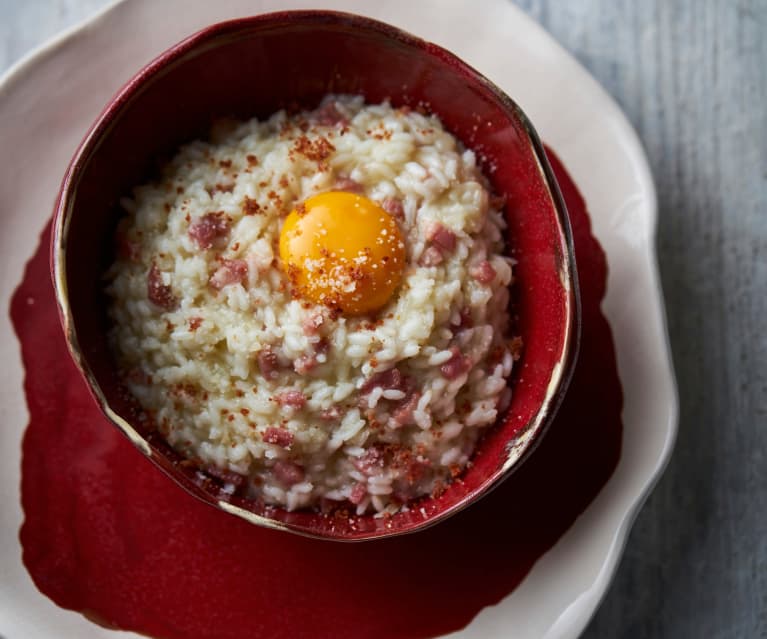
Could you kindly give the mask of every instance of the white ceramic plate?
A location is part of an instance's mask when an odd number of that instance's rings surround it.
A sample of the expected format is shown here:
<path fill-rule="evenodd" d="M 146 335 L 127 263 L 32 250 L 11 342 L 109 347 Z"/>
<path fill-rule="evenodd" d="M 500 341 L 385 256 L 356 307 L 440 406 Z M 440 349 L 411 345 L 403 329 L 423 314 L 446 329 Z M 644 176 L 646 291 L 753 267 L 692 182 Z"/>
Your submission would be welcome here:
<path fill-rule="evenodd" d="M 676 433 L 677 403 L 655 257 L 656 197 L 647 162 L 633 129 L 613 101 L 581 66 L 525 14 L 505 0 L 472 3 L 467 0 L 323 0 L 293 0 L 290 4 L 277 0 L 163 0 L 124 0 L 27 57 L 0 80 L 0 148 L 6 153 L 0 177 L 0 208 L 4 225 L 0 238 L 0 298 L 5 309 L 49 215 L 62 174 L 80 139 L 112 94 L 137 70 L 170 45 L 202 27 L 224 19 L 287 8 L 330 8 L 360 13 L 389 22 L 450 49 L 507 91 L 529 115 L 544 140 L 554 148 L 585 195 L 595 234 L 606 251 L 610 269 L 604 309 L 614 333 L 620 375 L 625 393 L 623 453 L 618 468 L 596 499 L 552 549 L 541 558 L 519 587 L 499 604 L 485 609 L 452 639 L 535 638 L 570 638 L 579 636 L 601 600 L 614 573 L 633 519 L 668 459 Z M 18 493 L 20 440 L 28 417 L 22 391 L 23 373 L 18 346 L 6 312 L 0 326 L 0 401 L 5 413 L 0 438 L 4 461 L 0 469 L 0 634 L 7 639 L 107 639 L 116 635 L 54 605 L 36 590 L 21 562 L 18 532 L 22 519 Z"/>

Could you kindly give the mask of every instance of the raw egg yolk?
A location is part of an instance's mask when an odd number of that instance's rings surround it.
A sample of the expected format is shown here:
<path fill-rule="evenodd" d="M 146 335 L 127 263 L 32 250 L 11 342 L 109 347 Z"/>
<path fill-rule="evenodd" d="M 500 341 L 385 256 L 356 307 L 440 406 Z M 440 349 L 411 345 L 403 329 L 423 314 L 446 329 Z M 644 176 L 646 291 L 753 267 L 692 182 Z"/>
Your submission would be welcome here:
<path fill-rule="evenodd" d="M 348 192 L 332 191 L 311 197 L 294 209 L 286 219 L 280 235 L 279 250 L 282 264 L 294 290 L 302 297 L 350 315 L 369 313 L 378 309 L 387 303 L 400 282 L 405 262 L 405 247 L 400 230 L 392 217 L 376 203 L 362 196 Z"/>

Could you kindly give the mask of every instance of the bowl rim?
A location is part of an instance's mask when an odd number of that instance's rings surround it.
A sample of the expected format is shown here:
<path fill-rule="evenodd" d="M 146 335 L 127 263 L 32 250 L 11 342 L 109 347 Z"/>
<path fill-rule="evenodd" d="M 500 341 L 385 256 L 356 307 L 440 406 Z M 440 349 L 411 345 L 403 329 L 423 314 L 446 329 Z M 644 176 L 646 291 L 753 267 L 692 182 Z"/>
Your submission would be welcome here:
<path fill-rule="evenodd" d="M 444 509 L 420 521 L 398 528 L 384 527 L 348 535 L 324 534 L 302 526 L 261 515 L 221 499 L 181 478 L 181 474 L 172 474 L 159 463 L 154 464 L 188 493 L 204 502 L 259 526 L 288 532 L 309 538 L 347 542 L 360 542 L 410 534 L 430 527 L 450 517 L 484 497 L 506 480 L 537 447 L 553 419 L 565 395 L 575 367 L 580 343 L 581 304 L 572 232 L 566 206 L 543 145 L 530 120 L 518 104 L 488 78 L 445 48 L 382 21 L 343 11 L 302 9 L 270 12 L 218 22 L 198 30 L 160 53 L 135 73 L 108 101 L 79 144 L 64 174 L 54 206 L 54 220 L 50 248 L 50 259 L 56 302 L 69 353 L 103 414 L 150 460 L 155 461 L 156 452 L 145 438 L 127 420 L 113 410 L 81 349 L 69 300 L 66 273 L 67 240 L 71 215 L 81 177 L 102 140 L 119 120 L 123 108 L 144 91 L 145 83 L 157 78 L 167 66 L 188 55 L 196 55 L 208 41 L 219 43 L 224 36 L 237 37 L 238 32 L 281 21 L 310 21 L 316 24 L 345 24 L 384 35 L 438 58 L 483 87 L 523 129 L 555 213 L 558 244 L 556 258 L 558 275 L 563 291 L 566 321 L 560 351 L 551 370 L 544 397 L 531 419 L 521 428 L 518 436 L 507 444 L 507 456 L 502 466 L 485 477 L 478 486 Z"/>

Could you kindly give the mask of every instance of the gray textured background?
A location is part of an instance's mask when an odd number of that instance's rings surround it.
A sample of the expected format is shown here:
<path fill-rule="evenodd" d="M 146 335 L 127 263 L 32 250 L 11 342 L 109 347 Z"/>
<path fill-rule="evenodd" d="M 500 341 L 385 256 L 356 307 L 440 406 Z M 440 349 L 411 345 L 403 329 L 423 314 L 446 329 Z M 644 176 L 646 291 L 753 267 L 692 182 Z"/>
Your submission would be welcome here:
<path fill-rule="evenodd" d="M 517 0 L 517 4 L 541 23 L 592 72 L 625 110 L 645 145 L 658 189 L 660 209 L 658 250 L 681 402 L 680 431 L 675 453 L 664 476 L 636 522 L 614 584 L 584 638 L 681 639 L 767 638 L 767 319 L 767 0 L 700 0 Z M 107 0 L 0 0 L 0 72 L 44 39 L 98 10 Z"/>

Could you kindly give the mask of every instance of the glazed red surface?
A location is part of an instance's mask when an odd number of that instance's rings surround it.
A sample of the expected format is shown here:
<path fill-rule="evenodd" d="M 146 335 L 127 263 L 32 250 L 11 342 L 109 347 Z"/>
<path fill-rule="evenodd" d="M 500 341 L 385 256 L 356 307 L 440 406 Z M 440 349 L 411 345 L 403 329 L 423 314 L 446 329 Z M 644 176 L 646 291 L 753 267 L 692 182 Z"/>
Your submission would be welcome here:
<path fill-rule="evenodd" d="M 24 562 L 38 588 L 60 606 L 80 611 L 101 623 L 166 639 L 319 638 L 350 639 L 434 636 L 464 627 L 483 607 L 497 602 L 517 586 L 539 557 L 558 540 L 611 476 L 620 455 L 622 398 L 610 329 L 599 308 L 606 286 L 605 256 L 592 234 L 582 198 L 555 157 L 551 159 L 571 215 L 582 292 L 583 314 L 581 353 L 572 383 L 556 420 L 531 458 L 490 496 L 444 523 L 414 535 L 354 545 L 317 541 L 259 528 L 204 504 L 187 494 L 140 454 L 100 413 L 69 357 L 59 323 L 48 268 L 49 229 L 45 232 L 11 304 L 11 316 L 22 346 L 30 422 L 23 441 L 22 498 L 26 518 L 20 533 Z"/>

